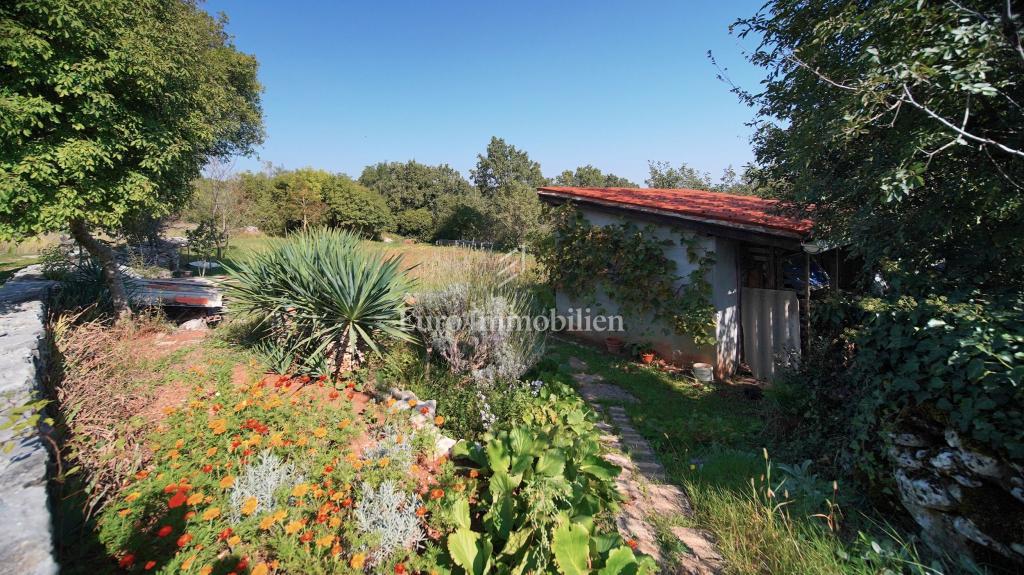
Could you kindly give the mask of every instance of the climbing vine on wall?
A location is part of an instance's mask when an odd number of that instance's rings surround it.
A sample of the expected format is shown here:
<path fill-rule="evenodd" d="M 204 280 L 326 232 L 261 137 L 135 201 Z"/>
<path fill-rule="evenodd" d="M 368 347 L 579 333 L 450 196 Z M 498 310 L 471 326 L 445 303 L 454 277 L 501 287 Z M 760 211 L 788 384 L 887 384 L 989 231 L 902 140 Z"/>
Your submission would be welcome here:
<path fill-rule="evenodd" d="M 698 238 L 680 234 L 679 244 L 685 247 L 689 261 L 695 267 L 685 278 L 679 277 L 676 263 L 665 254 L 665 249 L 676 244 L 672 239 L 658 238 L 653 225 L 641 227 L 631 223 L 603 226 L 593 226 L 573 207 L 567 204 L 555 210 L 553 232 L 550 240 L 542 247 L 537 256 L 553 286 L 575 298 L 593 296 L 599 287 L 627 314 L 652 314 L 654 318 L 669 324 L 676 333 L 688 335 L 699 345 L 714 344 L 714 308 L 711 302 L 711 285 L 707 278 L 714 263 L 714 253 L 702 248 Z"/>

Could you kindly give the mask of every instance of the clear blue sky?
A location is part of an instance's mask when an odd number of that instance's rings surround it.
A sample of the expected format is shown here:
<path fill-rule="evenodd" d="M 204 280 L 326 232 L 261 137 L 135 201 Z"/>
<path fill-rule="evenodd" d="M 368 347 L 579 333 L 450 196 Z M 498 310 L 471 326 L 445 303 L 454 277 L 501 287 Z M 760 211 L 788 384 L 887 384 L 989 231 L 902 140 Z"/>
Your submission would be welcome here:
<path fill-rule="evenodd" d="M 717 177 L 728 164 L 739 167 L 752 159 L 747 123 L 753 115 L 718 78 L 706 54 L 710 48 L 736 84 L 755 89 L 763 74 L 743 60 L 742 51 L 754 48 L 753 41 L 728 35 L 727 26 L 737 18 L 755 13 L 761 1 L 560 1 L 512 2 L 445 0 L 335 2 L 250 0 L 209 0 L 204 7 L 212 13 L 226 12 L 237 47 L 259 59 L 267 138 L 256 159 L 238 159 L 236 169 L 258 169 L 262 160 L 289 168 L 311 166 L 358 176 L 365 165 L 386 160 L 449 164 L 467 174 L 493 134 L 529 152 L 548 176 L 588 163 L 642 183 L 650 160 L 684 161 Z"/>

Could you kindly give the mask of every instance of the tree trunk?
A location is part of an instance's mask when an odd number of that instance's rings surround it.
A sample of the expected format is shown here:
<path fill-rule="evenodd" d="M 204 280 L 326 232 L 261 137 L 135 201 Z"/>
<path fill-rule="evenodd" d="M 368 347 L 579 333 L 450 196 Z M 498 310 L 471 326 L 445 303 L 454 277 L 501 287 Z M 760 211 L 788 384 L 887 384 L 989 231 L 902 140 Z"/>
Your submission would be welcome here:
<path fill-rule="evenodd" d="M 70 226 L 71 234 L 78 244 L 86 249 L 99 263 L 101 267 L 103 279 L 110 293 L 113 310 L 119 322 L 131 318 L 132 313 L 124 283 L 112 250 L 106 245 L 91 235 L 86 224 L 80 220 L 73 220 Z"/>

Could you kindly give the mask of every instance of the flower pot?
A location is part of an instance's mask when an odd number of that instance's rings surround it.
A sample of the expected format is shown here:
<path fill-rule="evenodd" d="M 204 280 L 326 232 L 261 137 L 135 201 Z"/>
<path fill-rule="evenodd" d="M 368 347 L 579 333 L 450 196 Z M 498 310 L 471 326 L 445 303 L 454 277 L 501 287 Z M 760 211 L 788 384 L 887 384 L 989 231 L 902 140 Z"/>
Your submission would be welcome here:
<path fill-rule="evenodd" d="M 607 337 L 605 341 L 607 351 L 614 354 L 617 354 L 621 352 L 623 346 L 623 342 L 621 339 L 613 337 Z"/>
<path fill-rule="evenodd" d="M 692 368 L 694 376 L 697 380 L 703 383 L 710 383 L 714 381 L 713 370 L 711 364 L 701 363 L 694 363 Z"/>
<path fill-rule="evenodd" d="M 653 362 L 655 358 L 655 352 L 645 352 L 640 355 L 641 361 L 645 364 L 649 364 Z"/>

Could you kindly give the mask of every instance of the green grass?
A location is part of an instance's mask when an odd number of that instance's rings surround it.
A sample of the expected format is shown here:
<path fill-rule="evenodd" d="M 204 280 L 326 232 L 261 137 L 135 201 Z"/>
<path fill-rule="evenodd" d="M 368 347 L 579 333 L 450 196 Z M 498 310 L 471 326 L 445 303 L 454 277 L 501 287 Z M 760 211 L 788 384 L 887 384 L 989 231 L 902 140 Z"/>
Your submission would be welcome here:
<path fill-rule="evenodd" d="M 38 262 L 39 258 L 35 256 L 23 256 L 16 255 L 12 256 L 0 256 L 0 284 L 2 284 L 12 277 L 18 270 Z"/>
<path fill-rule="evenodd" d="M 765 418 L 769 400 L 748 397 L 741 389 L 727 385 L 700 385 L 689 377 L 675 376 L 658 369 L 567 342 L 552 341 L 546 357 L 559 365 L 556 379 L 571 382 L 568 359 L 574 356 L 587 362 L 590 371 L 632 393 L 640 402 L 623 405 L 636 428 L 651 444 L 665 468 L 670 481 L 686 489 L 695 510 L 690 525 L 714 532 L 730 573 L 878 573 L 885 569 L 924 573 L 913 545 L 886 534 L 872 522 L 873 511 L 839 481 L 841 496 L 834 496 L 830 477 L 788 476 L 765 459 L 768 443 Z M 824 516 L 830 513 L 838 522 L 837 533 L 830 531 Z M 840 513 L 830 509 L 827 499 L 838 500 Z M 870 547 L 876 539 L 880 550 Z"/>

